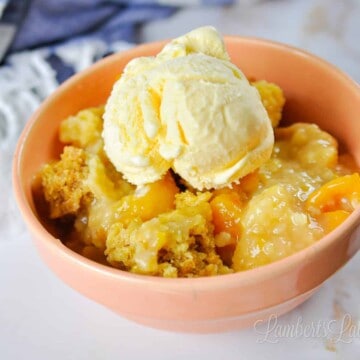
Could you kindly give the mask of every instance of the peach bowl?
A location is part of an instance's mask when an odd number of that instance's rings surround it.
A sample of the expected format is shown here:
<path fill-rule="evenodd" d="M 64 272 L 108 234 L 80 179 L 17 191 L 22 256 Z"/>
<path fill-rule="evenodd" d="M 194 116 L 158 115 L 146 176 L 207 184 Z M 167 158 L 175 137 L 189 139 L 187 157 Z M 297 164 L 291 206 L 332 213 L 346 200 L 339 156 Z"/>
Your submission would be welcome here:
<path fill-rule="evenodd" d="M 266 319 L 271 315 L 280 315 L 292 309 L 310 297 L 321 284 L 349 260 L 360 247 L 360 208 L 354 211 L 343 224 L 313 245 L 289 257 L 265 266 L 238 273 L 214 277 L 186 279 L 171 279 L 133 274 L 99 264 L 79 255 L 63 245 L 61 241 L 49 233 L 42 224 L 35 208 L 31 188 L 32 180 L 43 164 L 58 156 L 61 148 L 57 138 L 59 124 L 62 119 L 84 108 L 104 104 L 111 90 L 113 84 L 128 61 L 135 57 L 155 54 L 163 47 L 164 41 L 140 46 L 125 52 L 108 57 L 62 84 L 40 107 L 27 124 L 19 140 L 13 163 L 13 184 L 18 205 L 40 255 L 49 267 L 66 283 L 79 292 L 128 319 L 153 327 L 175 331 L 198 332 L 216 332 L 251 326 L 256 320 Z M 305 121 L 314 122 L 335 136 L 360 163 L 360 87 L 339 70 L 320 59 L 300 50 L 277 43 L 252 38 L 226 37 L 225 41 L 233 62 L 241 68 L 247 76 L 275 82 L 281 86 L 287 98 L 284 116 L 286 122 Z"/>

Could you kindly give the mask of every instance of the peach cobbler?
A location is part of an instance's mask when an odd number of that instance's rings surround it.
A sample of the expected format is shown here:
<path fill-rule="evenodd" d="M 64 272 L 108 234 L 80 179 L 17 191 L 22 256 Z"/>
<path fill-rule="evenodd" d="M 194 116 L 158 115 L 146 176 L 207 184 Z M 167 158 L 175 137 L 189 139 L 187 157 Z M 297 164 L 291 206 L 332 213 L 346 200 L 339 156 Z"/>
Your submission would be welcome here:
<path fill-rule="evenodd" d="M 39 175 L 40 185 L 36 197 L 40 209 L 45 204 L 45 216 L 62 230 L 61 239 L 66 246 L 91 259 L 117 268 L 135 273 L 169 277 L 191 277 L 223 274 L 249 269 L 276 261 L 309 246 L 343 222 L 360 202 L 360 179 L 355 163 L 347 153 L 339 155 L 337 140 L 314 124 L 297 123 L 287 127 L 278 127 L 285 100 L 281 88 L 263 80 L 251 84 L 257 89 L 274 128 L 275 142 L 270 159 L 257 169 L 226 187 L 199 191 L 170 169 L 161 179 L 145 185 L 136 186 L 125 180 L 123 174 L 115 169 L 105 152 L 103 138 L 103 107 L 86 109 L 64 120 L 60 125 L 59 138 L 64 147 L 60 159 L 43 166 Z"/>

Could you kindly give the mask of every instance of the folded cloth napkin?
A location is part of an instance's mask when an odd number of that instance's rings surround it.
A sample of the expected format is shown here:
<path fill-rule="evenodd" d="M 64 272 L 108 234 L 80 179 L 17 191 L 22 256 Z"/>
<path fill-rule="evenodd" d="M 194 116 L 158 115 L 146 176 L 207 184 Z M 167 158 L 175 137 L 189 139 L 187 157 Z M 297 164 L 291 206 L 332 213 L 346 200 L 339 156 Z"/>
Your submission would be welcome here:
<path fill-rule="evenodd" d="M 232 3 L 233 0 L 188 0 L 184 2 L 177 0 L 91 0 L 8 0 L 7 12 L 9 17 L 18 19 L 23 17 L 22 21 L 18 21 L 18 32 L 11 47 L 12 52 L 50 44 L 79 36 L 94 36 L 109 43 L 120 39 L 132 42 L 137 42 L 136 31 L 137 26 L 146 22 L 169 16 L 183 3 L 187 5 L 202 4 L 222 5 Z"/>

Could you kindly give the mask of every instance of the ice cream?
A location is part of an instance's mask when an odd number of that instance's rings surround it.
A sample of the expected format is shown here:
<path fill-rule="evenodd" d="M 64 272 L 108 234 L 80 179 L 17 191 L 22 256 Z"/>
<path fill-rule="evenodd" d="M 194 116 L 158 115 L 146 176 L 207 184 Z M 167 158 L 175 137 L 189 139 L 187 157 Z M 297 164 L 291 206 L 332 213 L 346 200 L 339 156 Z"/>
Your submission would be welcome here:
<path fill-rule="evenodd" d="M 250 85 L 243 73 L 231 62 L 221 37 L 213 27 L 202 27 L 172 41 L 155 57 L 140 57 L 129 62 L 120 78 L 115 84 L 105 108 L 103 136 L 107 155 L 118 171 L 122 172 L 127 180 L 136 185 L 143 185 L 160 179 L 171 168 L 192 186 L 198 190 L 223 187 L 255 170 L 270 157 L 274 141 L 273 130 L 269 118 L 256 89 Z"/>

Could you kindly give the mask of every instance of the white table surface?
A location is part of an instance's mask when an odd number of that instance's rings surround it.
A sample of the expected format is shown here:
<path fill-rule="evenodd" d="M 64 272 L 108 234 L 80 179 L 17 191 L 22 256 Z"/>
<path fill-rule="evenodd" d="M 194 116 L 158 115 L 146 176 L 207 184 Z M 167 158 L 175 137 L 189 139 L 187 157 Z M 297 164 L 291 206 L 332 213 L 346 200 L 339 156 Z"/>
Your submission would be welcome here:
<path fill-rule="evenodd" d="M 0 220 L 0 359 L 40 359 L 64 360 L 72 359 L 183 359 L 187 357 L 197 359 L 327 359 L 360 359 L 360 253 L 343 268 L 323 285 L 311 299 L 290 313 L 256 328 L 222 334 L 200 335 L 177 334 L 146 328 L 128 321 L 80 295 L 62 283 L 41 261 L 19 216 L 11 194 L 2 187 L 0 191 L 0 206 L 7 204 L 9 211 Z M 144 29 L 142 36 L 147 41 L 176 36 L 200 25 L 213 24 L 223 33 L 257 36 L 284 42 L 306 49 L 317 54 L 340 67 L 356 80 L 360 82 L 360 2 L 331 0 L 304 1 L 298 0 L 260 2 L 248 0 L 233 8 L 218 9 L 214 8 L 183 10 L 170 19 L 148 25 Z M 8 173 L 10 166 L 3 158 L 1 173 L 5 178 L 4 184 L 10 184 Z"/>

